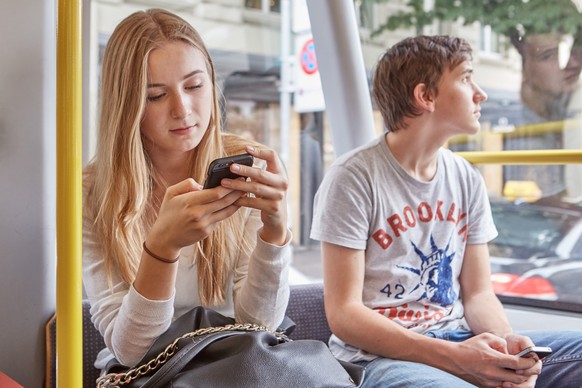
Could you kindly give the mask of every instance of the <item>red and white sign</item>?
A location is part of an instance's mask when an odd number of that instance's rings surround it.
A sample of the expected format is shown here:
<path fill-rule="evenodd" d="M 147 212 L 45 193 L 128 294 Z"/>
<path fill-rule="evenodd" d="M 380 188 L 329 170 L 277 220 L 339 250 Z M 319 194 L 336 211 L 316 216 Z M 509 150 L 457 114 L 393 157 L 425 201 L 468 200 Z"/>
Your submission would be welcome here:
<path fill-rule="evenodd" d="M 295 36 L 295 52 L 298 63 L 295 64 L 295 86 L 294 103 L 295 111 L 302 113 L 307 112 L 320 111 L 325 109 L 325 105 L 320 76 L 318 69 L 315 47 L 311 33 L 306 33 Z"/>

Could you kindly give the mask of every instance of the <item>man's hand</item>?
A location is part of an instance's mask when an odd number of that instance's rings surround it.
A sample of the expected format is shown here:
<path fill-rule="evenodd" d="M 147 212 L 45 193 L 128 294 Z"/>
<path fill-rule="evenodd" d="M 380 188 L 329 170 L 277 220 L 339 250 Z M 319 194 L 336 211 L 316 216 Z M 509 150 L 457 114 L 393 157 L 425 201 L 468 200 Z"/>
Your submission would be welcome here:
<path fill-rule="evenodd" d="M 451 359 L 453 364 L 449 371 L 454 374 L 480 387 L 532 387 L 542 366 L 536 365 L 536 360 L 529 358 L 522 358 L 508 354 L 508 344 L 505 339 L 490 333 L 483 333 L 458 344 L 458 351 L 453 353 Z"/>

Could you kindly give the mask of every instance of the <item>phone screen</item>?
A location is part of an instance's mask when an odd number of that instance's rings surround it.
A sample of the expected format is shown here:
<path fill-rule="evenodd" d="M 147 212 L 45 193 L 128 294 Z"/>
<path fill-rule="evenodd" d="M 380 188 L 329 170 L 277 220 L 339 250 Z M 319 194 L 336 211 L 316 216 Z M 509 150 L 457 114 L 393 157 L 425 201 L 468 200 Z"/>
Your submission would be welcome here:
<path fill-rule="evenodd" d="M 253 156 L 247 153 L 246 154 L 242 154 L 220 158 L 213 161 L 209 166 L 206 179 L 204 185 L 204 189 L 209 189 L 220 185 L 221 180 L 225 178 L 235 179 L 241 176 L 230 171 L 230 165 L 234 163 L 240 164 L 248 166 L 252 166 L 253 162 Z"/>
<path fill-rule="evenodd" d="M 548 356 L 552 353 L 552 349 L 549 347 L 536 346 L 532 346 L 527 348 L 526 348 L 517 354 L 517 356 L 522 357 L 533 357 L 535 354 L 540 360 Z"/>

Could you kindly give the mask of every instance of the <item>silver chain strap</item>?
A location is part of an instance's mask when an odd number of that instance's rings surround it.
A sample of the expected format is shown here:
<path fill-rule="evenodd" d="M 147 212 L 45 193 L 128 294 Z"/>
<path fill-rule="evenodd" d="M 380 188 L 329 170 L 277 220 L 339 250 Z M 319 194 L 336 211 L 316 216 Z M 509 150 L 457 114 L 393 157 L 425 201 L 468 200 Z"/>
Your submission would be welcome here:
<path fill-rule="evenodd" d="M 287 342 L 291 340 L 283 333 L 272 331 L 263 326 L 255 324 L 230 324 L 225 326 L 204 328 L 191 332 L 185 334 L 177 338 L 170 344 L 159 354 L 153 359 L 148 362 L 123 373 L 112 373 L 99 377 L 96 381 L 98 388 L 113 388 L 128 384 L 132 381 L 155 370 L 168 361 L 176 353 L 178 341 L 208 334 L 229 331 L 245 331 L 249 332 L 264 331 L 274 334 L 281 342 Z"/>

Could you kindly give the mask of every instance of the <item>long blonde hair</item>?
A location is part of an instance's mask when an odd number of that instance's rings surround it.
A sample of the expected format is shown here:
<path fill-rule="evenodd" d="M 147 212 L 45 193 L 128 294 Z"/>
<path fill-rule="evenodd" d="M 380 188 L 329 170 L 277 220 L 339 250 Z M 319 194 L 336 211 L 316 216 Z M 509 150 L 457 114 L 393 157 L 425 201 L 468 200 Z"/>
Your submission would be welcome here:
<path fill-rule="evenodd" d="M 214 67 L 210 56 L 199 34 L 189 23 L 176 15 L 159 9 L 135 12 L 118 25 L 109 39 L 103 58 L 99 116 L 100 117 L 98 143 L 95 157 L 86 169 L 84 178 L 91 182 L 86 193 L 85 211 L 94 222 L 94 228 L 101 247 L 110 280 L 115 270 L 128 285 L 134 280 L 142 252 L 142 243 L 147 232 L 156 219 L 158 207 L 152 194 L 154 186 L 166 186 L 152 164 L 142 141 L 140 126 L 146 104 L 147 68 L 149 54 L 155 49 L 170 41 L 180 41 L 191 45 L 203 53 L 213 88 L 213 101 L 209 126 L 195 151 L 191 151 L 190 166 L 191 175 L 198 183 L 203 181 L 206 167 L 214 158 L 242 152 L 249 142 L 233 135 L 221 135 L 221 122 Z M 225 299 L 227 284 L 237 246 L 248 252 L 251 248 L 249 242 L 243 240 L 244 221 L 241 211 L 220 223 L 213 233 L 200 243 L 196 262 L 200 297 L 203 304 L 221 304 Z"/>

